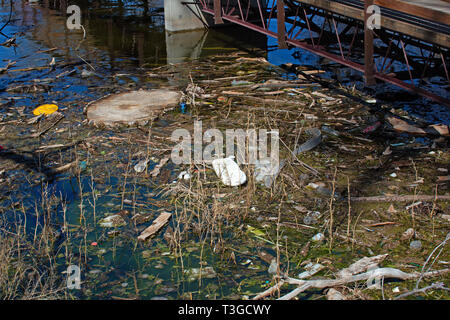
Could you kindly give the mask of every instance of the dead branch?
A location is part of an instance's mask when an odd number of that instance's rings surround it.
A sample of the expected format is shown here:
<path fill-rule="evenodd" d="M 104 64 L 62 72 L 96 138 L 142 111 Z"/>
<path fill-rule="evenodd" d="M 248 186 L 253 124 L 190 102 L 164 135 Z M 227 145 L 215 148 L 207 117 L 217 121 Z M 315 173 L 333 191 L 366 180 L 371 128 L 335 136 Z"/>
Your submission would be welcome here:
<path fill-rule="evenodd" d="M 321 289 L 338 286 L 360 281 L 369 281 L 375 279 L 393 279 L 408 280 L 420 277 L 420 273 L 406 273 L 400 270 L 393 268 L 379 268 L 360 274 L 337 279 L 323 280 L 301 280 L 293 278 L 286 278 L 286 283 L 299 285 L 299 287 L 278 299 L 281 300 L 288 300 L 309 289 L 314 288 Z M 450 268 L 440 270 L 427 272 L 422 275 L 425 277 L 433 277 L 445 274 L 450 272 Z"/>
<path fill-rule="evenodd" d="M 397 196 L 380 196 L 358 197 L 352 197 L 349 199 L 353 202 L 398 202 L 419 201 L 435 201 L 433 200 L 442 201 L 450 201 L 450 195 L 399 195 Z"/>

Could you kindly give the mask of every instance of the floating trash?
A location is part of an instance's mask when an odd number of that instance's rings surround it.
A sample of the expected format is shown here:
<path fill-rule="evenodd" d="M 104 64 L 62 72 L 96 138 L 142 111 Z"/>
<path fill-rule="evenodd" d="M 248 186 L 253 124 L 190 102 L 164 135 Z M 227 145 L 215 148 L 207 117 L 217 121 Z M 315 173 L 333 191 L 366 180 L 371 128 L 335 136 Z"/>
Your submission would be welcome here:
<path fill-rule="evenodd" d="M 265 158 L 256 160 L 255 165 L 255 180 L 263 184 L 267 187 L 270 187 L 273 182 L 277 176 L 280 170 L 280 166 L 278 161 L 270 158 Z"/>
<path fill-rule="evenodd" d="M 58 110 L 58 106 L 54 104 L 45 104 L 38 107 L 33 110 L 33 114 L 37 116 L 42 114 L 49 115 L 53 113 Z"/>
<path fill-rule="evenodd" d="M 410 244 L 410 248 L 414 250 L 418 250 L 422 248 L 422 244 L 420 240 L 414 240 L 416 241 L 412 241 Z"/>
<path fill-rule="evenodd" d="M 95 74 L 93 71 L 88 71 L 90 70 L 83 69 L 81 73 L 81 75 L 83 78 L 88 77 L 89 77 Z"/>
<path fill-rule="evenodd" d="M 318 233 L 312 237 L 311 240 L 317 242 L 322 241 L 326 238 L 325 237 L 323 233 Z"/>
<path fill-rule="evenodd" d="M 186 104 L 184 103 L 180 103 L 180 110 L 182 114 L 185 114 L 186 112 Z"/>
<path fill-rule="evenodd" d="M 102 227 L 107 227 L 109 228 L 122 226 L 126 224 L 124 219 L 119 215 L 112 215 L 100 220 L 99 225 Z"/>
<path fill-rule="evenodd" d="M 278 265 L 277 264 L 276 259 L 272 259 L 270 265 L 268 269 L 268 273 L 274 275 L 272 274 L 277 274 Z"/>
<path fill-rule="evenodd" d="M 239 168 L 238 164 L 234 161 L 232 157 L 226 158 L 216 159 L 212 161 L 212 165 L 214 170 L 218 177 L 220 177 L 223 183 L 228 186 L 238 186 L 244 184 L 247 180 L 245 173 Z"/>
<path fill-rule="evenodd" d="M 317 211 L 312 211 L 308 212 L 307 216 L 303 218 L 303 223 L 307 225 L 316 224 L 321 215 L 321 213 Z"/>
<path fill-rule="evenodd" d="M 141 160 L 141 161 L 137 163 L 134 167 L 134 170 L 139 173 L 143 172 L 146 169 L 148 161 L 146 160 Z"/>
<path fill-rule="evenodd" d="M 298 275 L 298 279 L 305 279 L 310 277 L 315 274 L 319 272 L 326 267 L 322 266 L 324 265 L 318 264 L 309 263 L 305 266 L 305 270 L 307 270 L 303 272 Z"/>
<path fill-rule="evenodd" d="M 184 270 L 184 274 L 187 276 L 189 281 L 194 281 L 200 278 L 209 278 L 207 279 L 215 278 L 217 275 L 215 271 L 212 267 L 203 267 L 201 268 L 196 268 L 188 269 Z"/>
<path fill-rule="evenodd" d="M 82 170 L 86 169 L 87 165 L 87 162 L 85 161 L 81 161 L 79 164 L 79 168 Z"/>
<path fill-rule="evenodd" d="M 178 179 L 181 179 L 188 180 L 192 177 L 191 176 L 187 171 L 183 171 L 178 175 Z"/>

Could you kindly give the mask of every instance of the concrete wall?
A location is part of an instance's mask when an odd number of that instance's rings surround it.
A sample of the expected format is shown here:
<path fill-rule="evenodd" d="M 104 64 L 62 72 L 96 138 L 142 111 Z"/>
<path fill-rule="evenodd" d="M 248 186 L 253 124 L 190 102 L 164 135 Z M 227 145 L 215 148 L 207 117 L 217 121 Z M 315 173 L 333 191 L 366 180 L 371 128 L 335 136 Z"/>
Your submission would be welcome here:
<path fill-rule="evenodd" d="M 204 28 L 204 24 L 200 20 L 187 6 L 188 6 L 202 18 L 205 23 L 207 23 L 200 9 L 196 7 L 196 5 L 191 4 L 185 5 L 181 3 L 185 1 L 189 3 L 189 0 L 164 0 L 164 6 L 165 28 L 168 32 L 173 32 L 189 30 L 202 29 Z"/>

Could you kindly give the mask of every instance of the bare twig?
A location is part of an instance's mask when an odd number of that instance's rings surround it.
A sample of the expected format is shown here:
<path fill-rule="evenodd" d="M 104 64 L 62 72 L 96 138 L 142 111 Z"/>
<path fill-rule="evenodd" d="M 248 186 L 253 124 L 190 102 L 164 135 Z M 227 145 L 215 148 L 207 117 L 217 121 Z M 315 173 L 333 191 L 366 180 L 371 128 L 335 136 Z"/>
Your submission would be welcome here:
<path fill-rule="evenodd" d="M 423 293 L 428 290 L 431 289 L 440 289 L 450 291 L 450 288 L 446 288 L 442 282 L 437 282 L 435 283 L 434 283 L 429 286 L 419 289 L 415 289 L 413 290 L 400 295 L 394 298 L 394 300 L 396 300 L 407 297 L 408 296 L 419 293 Z"/>
<path fill-rule="evenodd" d="M 281 300 L 288 300 L 293 298 L 299 294 L 311 288 L 315 288 L 322 289 L 330 287 L 340 286 L 346 284 L 361 281 L 366 281 L 370 282 L 370 280 L 383 278 L 386 279 L 392 278 L 404 280 L 416 279 L 422 275 L 420 273 L 406 273 L 400 270 L 393 268 L 379 268 L 377 269 L 368 271 L 364 273 L 352 276 L 342 278 L 326 280 L 303 280 L 291 278 L 285 279 L 286 283 L 299 285 L 299 287 L 278 299 Z M 441 270 L 427 272 L 423 274 L 424 277 L 433 277 L 449 273 L 450 269 L 443 269 Z"/>

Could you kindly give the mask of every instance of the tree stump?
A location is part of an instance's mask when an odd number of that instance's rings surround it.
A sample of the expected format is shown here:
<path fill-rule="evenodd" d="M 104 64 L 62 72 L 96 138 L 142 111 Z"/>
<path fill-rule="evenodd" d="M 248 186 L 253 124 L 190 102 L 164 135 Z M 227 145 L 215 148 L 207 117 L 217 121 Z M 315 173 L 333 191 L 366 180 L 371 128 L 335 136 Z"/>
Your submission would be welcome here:
<path fill-rule="evenodd" d="M 156 89 L 154 90 L 141 90 L 109 95 L 88 104 L 85 109 L 87 117 L 90 123 L 98 125 L 101 124 L 109 126 L 125 124 L 130 125 L 142 125 L 148 123 L 148 121 L 156 119 L 164 110 L 171 106 L 175 106 L 179 103 L 181 96 L 180 92 L 163 89 Z"/>

